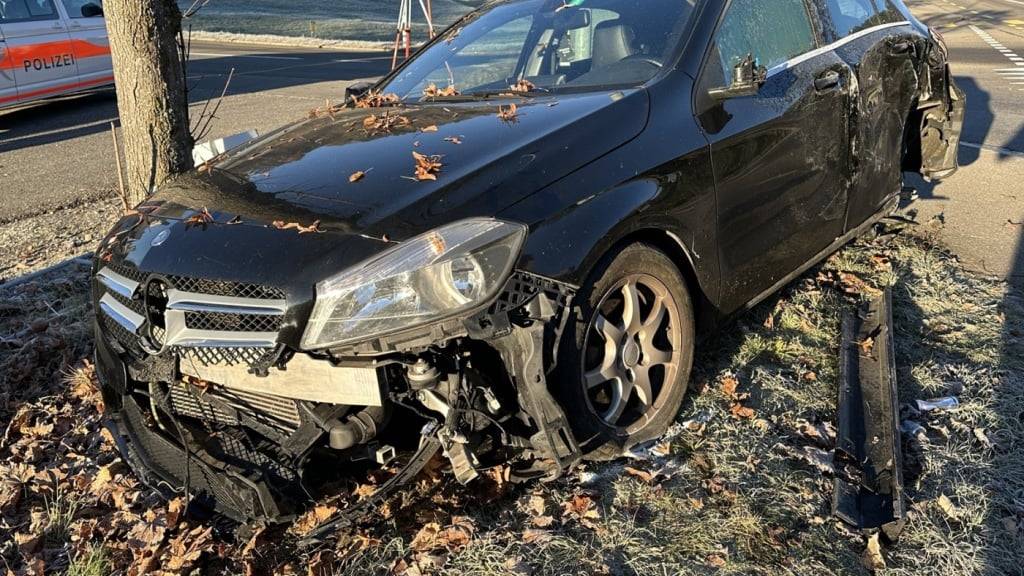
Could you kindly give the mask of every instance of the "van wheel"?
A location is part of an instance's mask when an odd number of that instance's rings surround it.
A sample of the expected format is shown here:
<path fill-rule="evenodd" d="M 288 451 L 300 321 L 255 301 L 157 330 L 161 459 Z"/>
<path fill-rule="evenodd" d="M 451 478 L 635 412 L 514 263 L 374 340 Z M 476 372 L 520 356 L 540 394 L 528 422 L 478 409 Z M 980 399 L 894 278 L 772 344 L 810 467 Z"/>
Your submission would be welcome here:
<path fill-rule="evenodd" d="M 559 361 L 559 377 L 555 386 L 577 438 L 588 460 L 606 460 L 616 458 L 633 445 L 660 436 L 674 419 L 685 395 L 693 361 L 694 339 L 694 320 L 691 298 L 684 279 L 678 269 L 664 253 L 647 244 L 635 243 L 604 259 L 577 297 L 580 304 L 578 321 L 564 334 Z"/>

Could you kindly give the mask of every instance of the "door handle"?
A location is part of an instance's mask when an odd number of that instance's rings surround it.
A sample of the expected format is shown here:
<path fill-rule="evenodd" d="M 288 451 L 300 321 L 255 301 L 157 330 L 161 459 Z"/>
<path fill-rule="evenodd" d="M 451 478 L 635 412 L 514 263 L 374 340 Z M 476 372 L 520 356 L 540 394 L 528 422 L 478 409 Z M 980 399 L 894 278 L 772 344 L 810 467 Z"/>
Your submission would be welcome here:
<path fill-rule="evenodd" d="M 814 84 L 816 90 L 820 92 L 831 90 L 839 86 L 841 77 L 838 71 L 830 70 L 825 72 L 815 79 Z"/>

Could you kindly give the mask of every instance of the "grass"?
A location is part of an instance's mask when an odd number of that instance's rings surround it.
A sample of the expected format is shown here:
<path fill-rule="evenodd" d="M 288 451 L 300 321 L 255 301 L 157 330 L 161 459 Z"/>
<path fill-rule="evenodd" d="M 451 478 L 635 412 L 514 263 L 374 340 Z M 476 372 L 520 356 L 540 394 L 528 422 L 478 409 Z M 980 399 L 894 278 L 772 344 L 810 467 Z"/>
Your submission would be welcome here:
<path fill-rule="evenodd" d="M 854 275 L 867 283 L 863 291 L 893 287 L 896 352 L 900 401 L 956 395 L 962 404 L 955 410 L 923 415 L 904 412 L 926 428 L 926 442 L 906 442 L 909 520 L 899 543 L 883 547 L 889 575 L 1019 575 L 1024 564 L 1024 298 L 1003 283 L 967 272 L 923 229 L 857 242 L 701 344 L 689 395 L 659 454 L 585 467 L 555 482 L 500 489 L 478 483 L 463 488 L 450 480 L 428 494 L 391 505 L 392 512 L 360 528 L 361 543 L 343 536 L 335 549 L 339 558 L 315 574 L 567 575 L 614 574 L 865 574 L 861 559 L 866 539 L 831 518 L 832 477 L 804 458 L 805 450 L 832 448 L 805 430 L 835 424 L 837 391 L 837 354 L 841 313 L 861 298 L 842 289 Z M 24 333 L 38 317 L 51 319 L 43 335 L 60 337 L 64 344 L 41 346 L 23 335 L 5 369 L 3 417 L 29 406 L 34 414 L 58 411 L 57 428 L 73 431 L 60 441 L 21 438 L 0 449 L 0 467 L 20 466 L 29 456 L 88 478 L 116 459 L 109 445 L 94 454 L 98 433 L 94 401 L 76 401 L 91 384 L 89 372 L 67 375 L 68 358 L 82 358 L 91 345 L 82 326 L 87 280 L 84 275 L 1 296 L 9 305 L 0 319 L 11 334 Z M 100 518 L 126 532 L 146 513 L 161 518 L 162 506 L 147 491 L 128 498 L 130 511 L 89 499 L 84 512 L 62 491 L 43 498 L 31 484 L 16 513 L 0 518 L 0 529 L 27 525 L 29 513 L 39 511 L 65 536 Z M 67 574 L 104 574 L 132 557 L 122 543 L 94 531 L 88 542 L 47 544 L 68 551 Z M 430 521 L 447 526 L 455 515 L 466 516 L 475 528 L 469 542 L 433 549 L 414 546 L 415 535 Z M 263 545 L 254 552 L 281 573 L 286 562 L 302 573 L 321 550 L 290 555 L 281 545 Z M 735 417 L 720 383 L 734 378 L 754 417 Z M 220 573 L 244 573 L 236 544 L 225 539 Z M 583 520 L 562 510 L 574 495 L 592 499 L 596 514 Z M 660 474 L 653 482 L 627 472 L 627 467 Z M 538 501 L 551 521 L 539 522 Z M 120 487 L 133 482 L 124 467 Z"/>
<path fill-rule="evenodd" d="M 1024 353 L 1021 349 L 1024 302 L 1003 283 L 967 272 L 923 229 L 911 234 L 887 235 L 850 246 L 777 296 L 743 316 L 701 346 L 690 394 L 679 417 L 680 422 L 704 415 L 704 427 L 685 428 L 672 438 L 668 458 L 626 463 L 647 470 L 668 466 L 676 472 L 669 480 L 653 485 L 626 473 L 622 462 L 598 466 L 555 483 L 534 488 L 548 501 L 548 514 L 575 493 L 586 492 L 594 498 L 601 516 L 589 527 L 567 520 L 543 531 L 541 538 L 528 539 L 531 517 L 522 511 L 531 492 L 512 492 L 500 506 L 482 505 L 458 511 L 476 518 L 480 530 L 469 546 L 446 555 L 444 568 L 424 571 L 445 574 L 865 574 L 861 559 L 865 539 L 831 518 L 832 478 L 795 455 L 815 443 L 800 431 L 802 423 L 835 423 L 839 326 L 842 310 L 859 300 L 832 285 L 840 273 L 853 273 L 874 288 L 893 287 L 899 390 L 901 402 L 957 394 L 962 404 L 957 410 L 916 418 L 927 428 L 927 443 L 907 446 L 921 470 L 907 474 L 910 517 L 899 544 L 885 547 L 888 574 L 1020 574 L 1024 561 L 1021 532 L 1024 519 Z M 353 574 L 385 574 L 398 559 L 418 558 L 400 544 L 408 541 L 396 525 L 380 534 L 389 544 L 343 565 Z M 750 419 L 733 418 L 719 384 L 725 377 L 736 377 L 756 415 Z M 943 495 L 956 506 L 949 516 L 936 502 Z M 979 442 L 976 429 L 983 429 L 992 446 Z"/>
<path fill-rule="evenodd" d="M 66 569 L 66 576 L 108 576 L 114 572 L 106 549 L 102 546 L 90 546 L 84 552 L 75 557 Z"/>

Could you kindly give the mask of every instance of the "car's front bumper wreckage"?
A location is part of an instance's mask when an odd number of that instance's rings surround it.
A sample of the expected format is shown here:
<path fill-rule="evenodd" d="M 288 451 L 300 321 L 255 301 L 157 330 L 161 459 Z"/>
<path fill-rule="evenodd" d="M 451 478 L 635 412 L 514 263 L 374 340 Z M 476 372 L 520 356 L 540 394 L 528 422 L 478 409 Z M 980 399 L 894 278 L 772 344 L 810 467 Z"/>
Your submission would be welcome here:
<path fill-rule="evenodd" d="M 449 459 L 452 473 L 461 483 L 472 481 L 485 466 L 509 464 L 511 479 L 556 478 L 580 460 L 581 452 L 560 406 L 548 389 L 548 378 L 574 293 L 573 287 L 527 273 L 515 272 L 497 300 L 475 314 L 340 350 L 311 355 L 272 341 L 282 321 L 269 312 L 282 295 L 258 286 L 151 275 L 126 264 L 100 264 L 93 290 L 97 309 L 96 361 L 111 429 L 127 461 L 146 483 L 165 492 L 188 493 L 196 503 L 237 521 L 285 521 L 296 516 L 315 498 L 333 495 L 344 482 L 386 466 L 391 475 L 372 496 L 354 504 L 328 527 L 356 520 L 415 476 L 439 450 Z M 254 346 L 262 338 L 272 342 Z"/>

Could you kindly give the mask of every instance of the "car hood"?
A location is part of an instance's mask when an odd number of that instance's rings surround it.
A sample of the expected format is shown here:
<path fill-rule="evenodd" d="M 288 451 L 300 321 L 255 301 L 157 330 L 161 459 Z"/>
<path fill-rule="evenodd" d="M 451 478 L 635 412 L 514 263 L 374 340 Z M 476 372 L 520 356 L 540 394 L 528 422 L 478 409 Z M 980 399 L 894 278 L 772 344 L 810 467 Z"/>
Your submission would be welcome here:
<path fill-rule="evenodd" d="M 168 183 L 143 206 L 149 215 L 144 224 L 130 227 L 137 217 L 127 218 L 101 250 L 115 252 L 143 270 L 179 275 L 311 287 L 316 281 L 368 258 L 394 243 L 452 221 L 473 216 L 491 216 L 636 137 L 647 123 L 649 101 L 645 90 L 637 90 L 466 102 L 432 103 L 399 108 L 347 109 L 331 113 L 312 111 L 311 118 L 278 131 L 224 155 L 206 167 Z M 435 180 L 416 181 L 414 152 L 438 158 L 443 165 Z M 402 116 L 409 124 L 386 130 L 366 129 L 364 121 L 371 113 Z M 514 118 L 499 119 L 498 110 L 515 102 L 518 108 Z M 317 232 L 301 233 L 294 225 L 307 227 L 318 221 Z"/>

